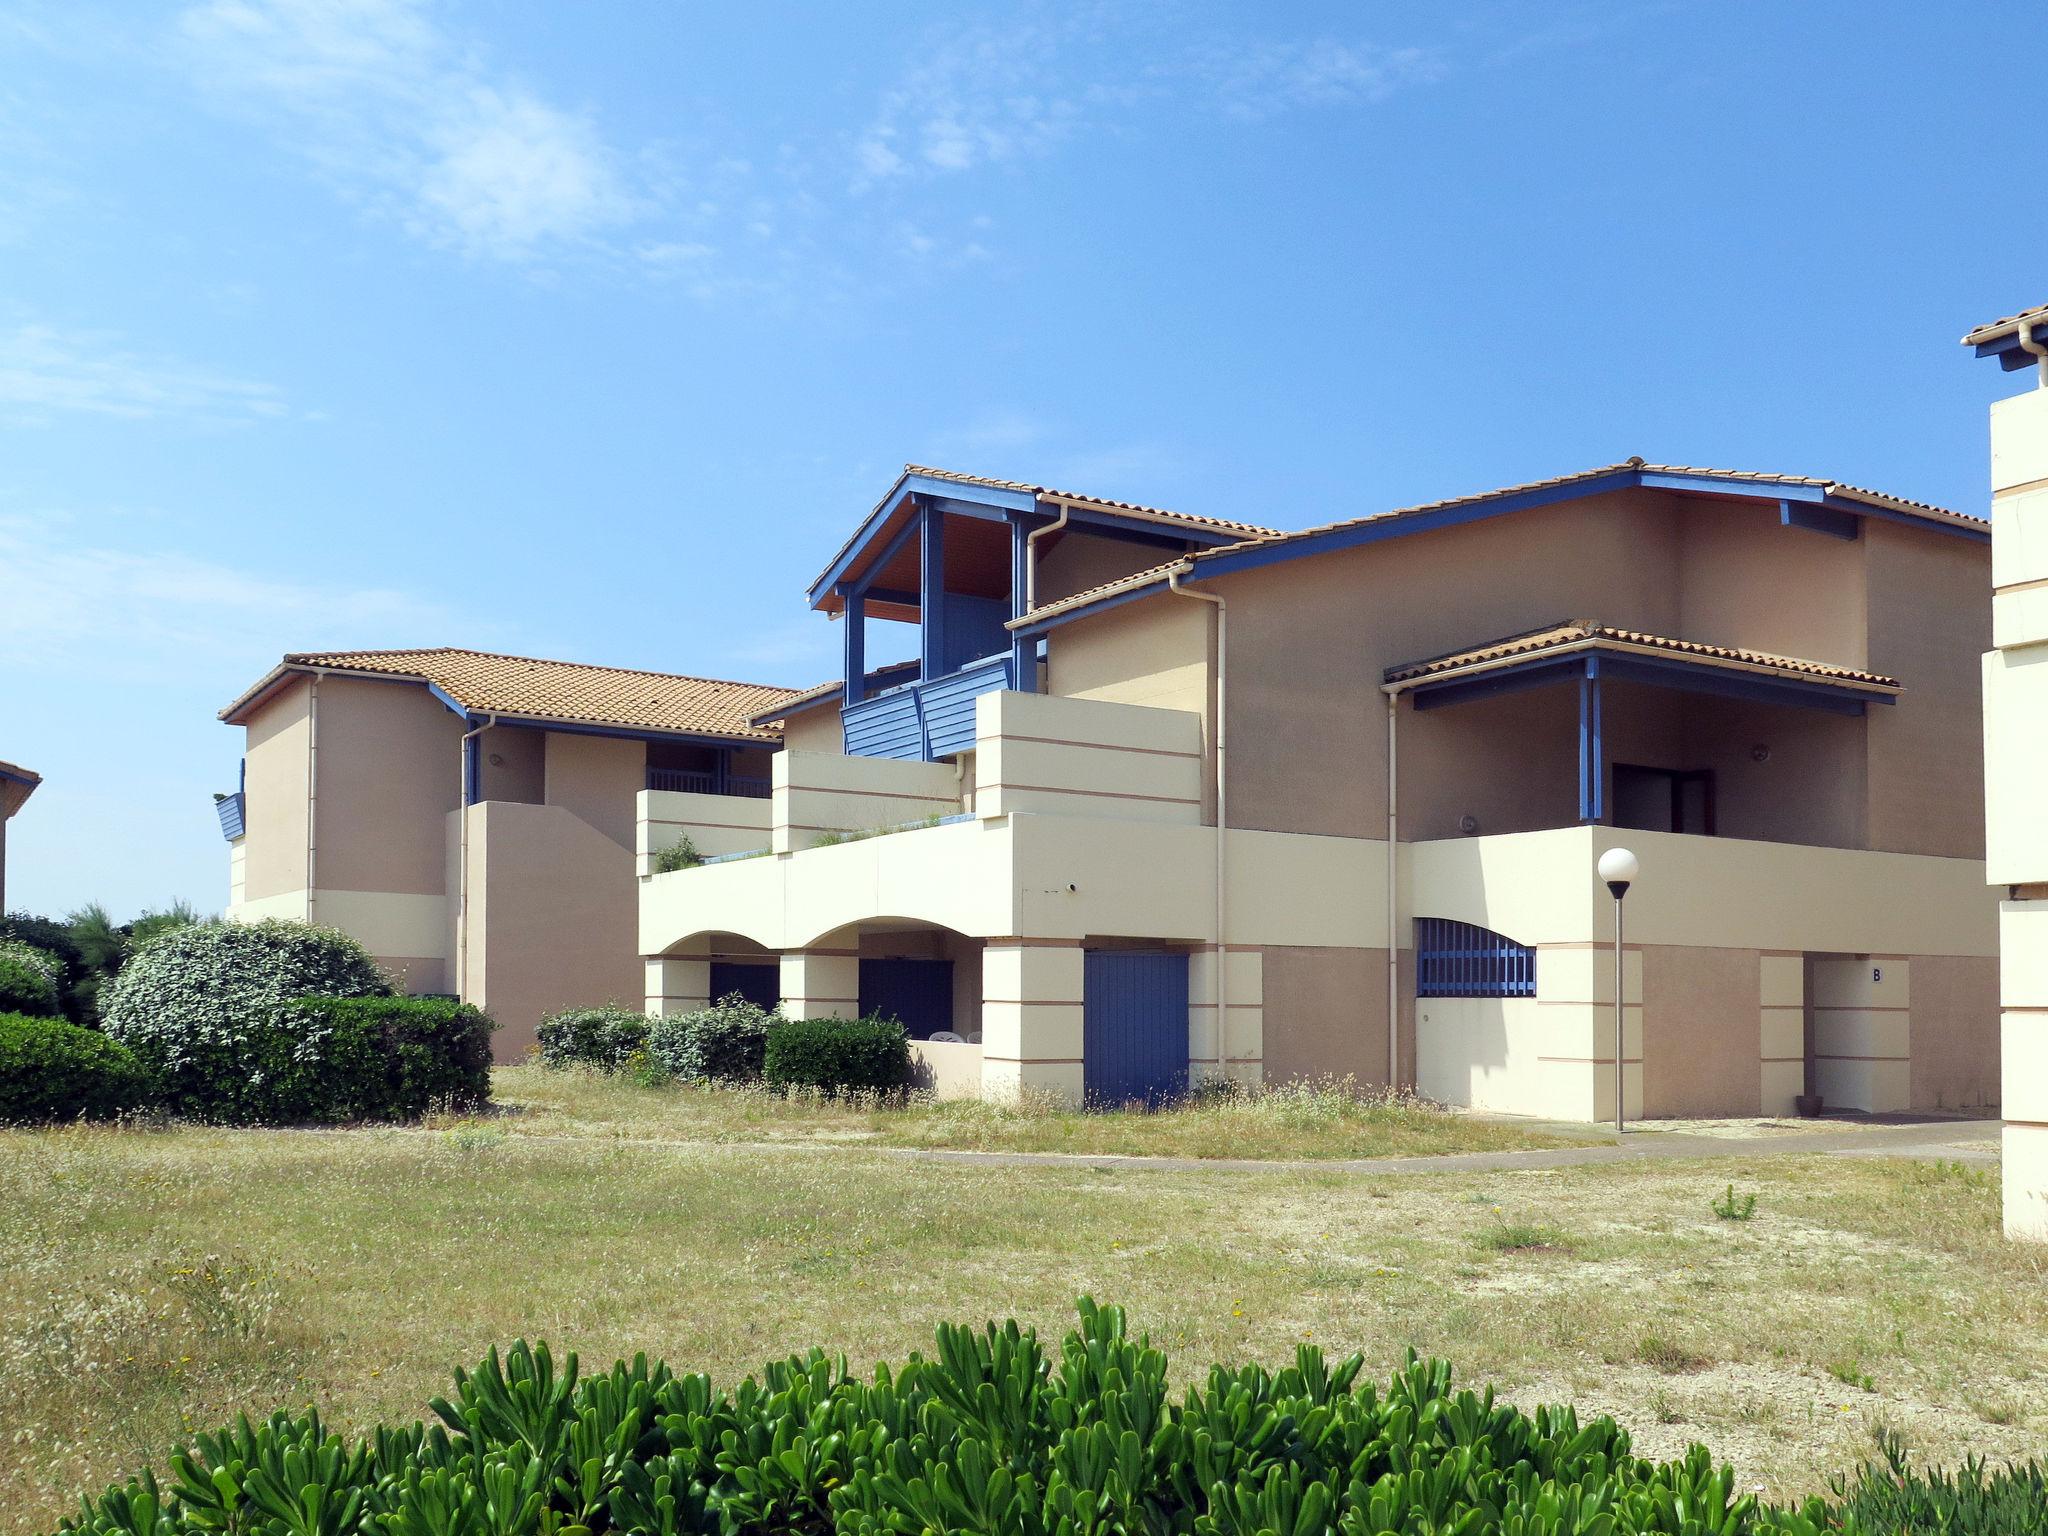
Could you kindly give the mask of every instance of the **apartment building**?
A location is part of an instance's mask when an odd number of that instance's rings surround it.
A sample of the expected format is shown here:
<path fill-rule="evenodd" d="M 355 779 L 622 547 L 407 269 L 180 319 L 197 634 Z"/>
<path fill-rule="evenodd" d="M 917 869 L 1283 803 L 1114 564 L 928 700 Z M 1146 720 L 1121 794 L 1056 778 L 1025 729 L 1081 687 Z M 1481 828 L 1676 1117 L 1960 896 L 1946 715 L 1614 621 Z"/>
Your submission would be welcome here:
<path fill-rule="evenodd" d="M 643 877 L 638 926 L 651 1010 L 694 1008 L 716 991 L 713 967 L 771 967 L 786 1010 L 832 1016 L 885 1007 L 912 1027 L 924 1073 L 941 1092 L 1043 1091 L 1076 1100 L 1162 1096 L 1208 1076 L 1408 1083 L 1449 1102 L 1584 1119 L 1611 1115 L 1618 1084 L 1631 1116 L 1786 1113 L 1802 1093 L 1865 1110 L 1983 1105 L 1998 1096 L 1997 905 L 1985 888 L 1980 657 L 1990 643 L 1988 526 L 1980 519 L 1823 478 L 1656 465 L 1636 458 L 1570 475 L 1283 532 L 1279 510 L 1253 504 L 1216 519 L 914 466 L 897 478 L 809 588 L 810 606 L 843 630 L 842 679 L 760 708 L 747 723 L 780 734 L 763 834 L 704 867 Z M 1614 1049 L 1611 916 L 1595 860 L 1624 841 L 1643 862 L 1630 902 L 1622 1052 Z M 641 800 L 641 846 L 725 830 L 681 798 L 653 789 Z M 870 667 L 871 629 L 903 624 L 909 662 Z"/>
<path fill-rule="evenodd" d="M 1992 563 L 1991 638 L 1983 663 L 1984 728 L 1987 792 L 1987 879 L 2003 898 L 2000 903 L 2003 1106 L 2004 1227 L 2008 1235 L 2048 1242 L 2048 305 L 1976 327 L 1962 339 L 1980 357 L 1996 358 L 2007 371 L 2031 370 L 2034 388 L 1994 403 L 1990 414 Z"/>
<path fill-rule="evenodd" d="M 766 835 L 770 759 L 780 732 L 751 720 L 793 695 L 789 689 L 452 649 L 292 653 L 219 714 L 246 734 L 239 786 L 214 798 L 230 854 L 230 918 L 282 916 L 334 926 L 356 936 L 410 992 L 460 995 L 494 1016 L 500 1059 L 518 1059 L 533 1041 L 540 1017 L 556 1008 L 638 999 L 642 977 L 636 933 L 637 877 L 649 863 L 635 838 L 664 831 L 640 814 L 649 791 L 684 809 L 708 850 Z"/>

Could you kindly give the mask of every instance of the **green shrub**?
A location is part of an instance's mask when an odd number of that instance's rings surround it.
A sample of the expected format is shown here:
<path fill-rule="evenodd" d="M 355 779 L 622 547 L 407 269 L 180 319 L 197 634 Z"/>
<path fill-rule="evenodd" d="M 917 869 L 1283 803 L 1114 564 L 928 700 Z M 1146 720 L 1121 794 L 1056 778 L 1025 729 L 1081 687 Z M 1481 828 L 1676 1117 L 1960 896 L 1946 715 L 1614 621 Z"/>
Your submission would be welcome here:
<path fill-rule="evenodd" d="M 83 954 L 72 920 L 58 920 L 15 911 L 0 918 L 0 941 L 13 940 L 23 942 L 54 958 L 59 964 L 58 984 L 61 1014 L 74 1022 L 92 1024 L 98 1016 L 90 1001 L 98 979 L 91 974 L 89 960 Z"/>
<path fill-rule="evenodd" d="M 748 1082 L 762 1078 L 768 1032 L 779 1016 L 734 993 L 703 1010 L 650 1019 L 646 1046 L 650 1054 L 670 1076 L 693 1082 Z"/>
<path fill-rule="evenodd" d="M 102 1034 L 58 1019 L 0 1012 L 0 1124 L 106 1118 L 144 1106 L 149 1096 L 147 1079 L 130 1051 Z"/>
<path fill-rule="evenodd" d="M 300 1119 L 308 1093 L 303 1080 L 322 1069 L 318 1043 L 297 1034 L 299 1016 L 284 1006 L 306 996 L 342 997 L 389 996 L 390 988 L 363 946 L 342 932 L 271 918 L 254 924 L 210 923 L 185 926 L 163 933 L 132 954 L 102 994 L 104 1029 L 130 1049 L 156 1082 L 166 1109 L 185 1117 L 223 1123 L 259 1123 Z"/>
<path fill-rule="evenodd" d="M 274 1021 L 278 1039 L 290 1042 L 290 1057 L 274 1078 L 273 1103 L 279 1118 L 299 1121 L 414 1120 L 436 1107 L 468 1112 L 489 1103 L 492 1021 L 475 1007 L 442 997 L 306 997 L 281 1006 Z"/>
<path fill-rule="evenodd" d="M 906 1085 L 909 1074 L 908 1042 L 902 1025 L 894 1019 L 871 1018 L 855 1020 L 819 1019 L 776 1019 L 767 1031 L 762 1072 L 771 1087 L 811 1087 L 829 1093 L 869 1091 L 890 1092 Z"/>
<path fill-rule="evenodd" d="M 936 1349 L 859 1377 L 821 1350 L 776 1361 L 731 1391 L 639 1355 L 585 1379 L 575 1357 L 520 1343 L 455 1376 L 453 1393 L 430 1404 L 440 1423 L 380 1427 L 358 1441 L 334 1433 L 312 1410 L 202 1436 L 170 1460 L 169 1488 L 147 1473 L 85 1504 L 71 1530 L 98 1536 L 181 1536 L 192 1532 L 463 1533 L 609 1532 L 617 1536 L 760 1536 L 835 1532 L 874 1536 L 1106 1536 L 1181 1533 L 1203 1536 L 1518 1533 L 1522 1536 L 1817 1536 L 1827 1512 L 1817 1499 L 1797 1514 L 1764 1510 L 1702 1446 L 1668 1464 L 1635 1457 L 1627 1433 L 1606 1417 L 1581 1425 L 1571 1408 L 1517 1409 L 1452 1386 L 1448 1364 L 1412 1362 L 1385 1384 L 1360 1384 L 1361 1356 L 1333 1364 L 1304 1344 L 1286 1369 L 1216 1366 L 1169 1386 L 1166 1356 L 1127 1333 L 1122 1311 L 1082 1300 L 1080 1327 L 1054 1349 L 1017 1324 L 938 1328 Z"/>
<path fill-rule="evenodd" d="M 704 857 L 697 848 L 692 838 L 685 832 L 679 836 L 676 842 L 657 851 L 654 856 L 654 868 L 656 873 L 674 872 L 699 867 L 705 862 Z"/>
<path fill-rule="evenodd" d="M 1981 1459 L 1970 1458 L 1958 1472 L 1913 1469 L 1897 1437 L 1882 1438 L 1883 1461 L 1864 1465 L 1853 1486 L 1838 1478 L 1832 1486 L 1841 1529 L 1863 1536 L 1892 1536 L 1896 1533 L 1941 1533 L 1945 1536 L 2048 1536 L 2048 1467 L 2037 1461 L 1991 1470 Z"/>
<path fill-rule="evenodd" d="M 630 1057 L 647 1046 L 649 1020 L 646 1015 L 615 1004 L 601 1007 L 565 1010 L 544 1018 L 537 1031 L 541 1064 L 555 1069 L 580 1068 L 608 1073 L 621 1072 Z"/>
<path fill-rule="evenodd" d="M 19 940 L 0 940 L 0 1012 L 16 1013 L 39 1017 L 55 1017 L 61 1014 L 60 981 L 64 974 L 64 966 L 57 956 Z"/>

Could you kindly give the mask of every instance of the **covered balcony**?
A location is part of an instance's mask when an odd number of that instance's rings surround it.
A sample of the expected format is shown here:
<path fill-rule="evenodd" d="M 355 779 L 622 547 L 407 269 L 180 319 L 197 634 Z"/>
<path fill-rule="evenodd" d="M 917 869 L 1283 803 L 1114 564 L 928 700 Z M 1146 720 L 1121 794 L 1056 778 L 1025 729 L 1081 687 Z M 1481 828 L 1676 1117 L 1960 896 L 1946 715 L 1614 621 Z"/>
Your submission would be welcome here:
<path fill-rule="evenodd" d="M 1020 638 L 1005 627 L 1039 600 L 1151 565 L 1192 549 L 1237 541 L 1250 528 L 1046 491 L 1040 488 L 912 468 L 905 472 L 810 589 L 811 606 L 844 621 L 844 682 L 839 690 L 846 751 L 852 755 L 928 761 L 950 758 L 972 749 L 976 699 L 1000 691 L 1038 692 L 1040 640 Z M 916 657 L 871 669 L 868 652 L 870 619 L 916 625 Z"/>
<path fill-rule="evenodd" d="M 1903 688 L 1897 679 L 1846 666 L 1664 637 L 1580 619 L 1388 669 L 1384 688 L 1396 707 L 1399 836 L 1404 840 L 1526 832 L 1579 824 L 1849 848 L 1866 844 L 1866 710 L 1893 703 Z"/>

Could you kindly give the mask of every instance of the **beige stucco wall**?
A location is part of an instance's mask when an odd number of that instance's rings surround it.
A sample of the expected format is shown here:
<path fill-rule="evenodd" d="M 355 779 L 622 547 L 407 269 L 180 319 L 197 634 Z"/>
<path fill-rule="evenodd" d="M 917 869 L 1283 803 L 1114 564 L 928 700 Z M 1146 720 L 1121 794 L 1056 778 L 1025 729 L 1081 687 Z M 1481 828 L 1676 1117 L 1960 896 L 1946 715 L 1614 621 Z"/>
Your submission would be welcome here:
<path fill-rule="evenodd" d="M 443 820 L 459 801 L 462 722 L 422 685 L 368 681 L 329 676 L 319 683 L 317 884 L 322 889 L 443 895 L 445 874 L 439 835 Z"/>
<path fill-rule="evenodd" d="M 243 879 L 243 900 L 253 901 L 306 890 L 309 835 L 310 684 L 295 681 L 251 714 L 245 730 L 245 855 Z"/>
<path fill-rule="evenodd" d="M 1157 546 L 1082 532 L 1072 525 L 1054 538 L 1050 551 L 1038 560 L 1033 595 L 1037 604 L 1049 603 L 1159 564 L 1172 557 L 1169 551 Z"/>
<path fill-rule="evenodd" d="M 785 723 L 783 746 L 788 750 L 837 754 L 845 751 L 841 707 L 836 701 L 808 708 L 790 717 Z"/>
<path fill-rule="evenodd" d="M 1685 498 L 1672 501 L 1678 523 L 1678 636 L 1863 669 L 1867 663 L 1864 552 L 1859 542 L 1781 526 L 1779 509 L 1773 503 Z"/>
<path fill-rule="evenodd" d="M 478 775 L 480 800 L 544 804 L 546 732 L 536 728 L 501 726 L 488 727 L 478 736 Z"/>
<path fill-rule="evenodd" d="M 1982 544 L 1927 534 L 1873 519 L 1863 526 L 1871 595 L 1870 666 L 1901 679 L 1907 688 L 1894 707 L 1869 710 L 1868 830 L 1870 847 L 1981 858 L 1984 848 L 1981 657 L 1991 643 L 1989 550 Z"/>
<path fill-rule="evenodd" d="M 1658 945 L 1643 949 L 1643 1114 L 1652 1117 L 1752 1115 L 1761 1113 L 1760 955 L 1751 949 Z"/>
<path fill-rule="evenodd" d="M 546 733 L 543 755 L 545 803 L 564 807 L 620 845 L 631 849 L 635 841 L 636 798 L 646 783 L 646 743 L 635 740 L 553 731 Z"/>
<path fill-rule="evenodd" d="M 500 1025 L 493 1047 L 499 1060 L 519 1060 L 533 1040 L 542 1015 L 563 1008 L 616 1001 L 637 1002 L 645 982 L 634 938 L 635 895 L 634 854 L 563 807 L 498 801 L 468 808 L 470 868 L 468 956 L 469 996 Z"/>
<path fill-rule="evenodd" d="M 1346 1077 L 1363 1087 L 1383 1087 L 1387 1078 L 1386 961 L 1385 949 L 1273 945 L 1263 949 L 1263 1033 L 1265 1078 L 1269 1083 Z M 1415 1062 L 1412 951 L 1402 952 L 1402 1061 Z"/>

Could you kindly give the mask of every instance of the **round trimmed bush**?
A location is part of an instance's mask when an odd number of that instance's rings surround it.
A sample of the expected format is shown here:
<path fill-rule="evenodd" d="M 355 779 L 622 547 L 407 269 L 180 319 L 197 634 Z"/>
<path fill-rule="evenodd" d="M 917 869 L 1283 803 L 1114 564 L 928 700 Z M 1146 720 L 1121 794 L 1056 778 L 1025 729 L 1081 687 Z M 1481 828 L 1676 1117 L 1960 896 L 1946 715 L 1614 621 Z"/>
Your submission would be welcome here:
<path fill-rule="evenodd" d="M 564 1010 L 544 1018 L 537 1031 L 540 1064 L 555 1069 L 581 1068 L 607 1073 L 623 1072 L 631 1056 L 647 1047 L 649 1020 L 647 1015 L 615 1004 L 599 1007 Z"/>
<path fill-rule="evenodd" d="M 319 1047 L 304 1036 L 303 1015 L 285 1007 L 298 998 L 388 996 L 392 989 L 359 942 L 336 930 L 280 919 L 255 923 L 209 922 L 170 930 L 138 949 L 108 986 L 102 1001 L 104 1031 L 129 1049 L 156 1081 L 166 1107 L 178 1115 L 224 1123 L 254 1123 L 305 1118 L 306 1078 L 319 1072 Z"/>
<path fill-rule="evenodd" d="M 646 1050 L 668 1075 L 692 1082 L 748 1082 L 762 1078 L 768 1031 L 779 1015 L 759 1007 L 735 992 L 709 1008 L 684 1014 L 653 1017 L 648 1023 Z"/>
<path fill-rule="evenodd" d="M 0 1124 L 109 1118 L 144 1105 L 149 1098 L 147 1077 L 130 1051 L 102 1034 L 53 1018 L 0 1013 Z"/>
<path fill-rule="evenodd" d="M 38 1017 L 54 1017 L 61 1015 L 60 984 L 63 973 L 62 961 L 48 952 L 19 940 L 0 940 L 0 1011 Z"/>

